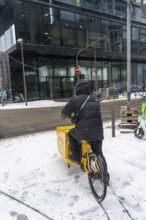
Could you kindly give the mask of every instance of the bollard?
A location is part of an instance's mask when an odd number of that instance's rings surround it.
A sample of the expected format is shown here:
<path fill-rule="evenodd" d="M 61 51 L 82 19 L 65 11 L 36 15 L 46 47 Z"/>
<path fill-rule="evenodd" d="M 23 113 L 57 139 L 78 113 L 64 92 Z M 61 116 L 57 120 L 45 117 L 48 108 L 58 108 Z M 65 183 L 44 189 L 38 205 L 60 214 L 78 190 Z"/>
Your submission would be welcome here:
<path fill-rule="evenodd" d="M 115 137 L 115 108 L 113 107 L 112 106 L 111 111 L 112 125 L 112 137 Z"/>

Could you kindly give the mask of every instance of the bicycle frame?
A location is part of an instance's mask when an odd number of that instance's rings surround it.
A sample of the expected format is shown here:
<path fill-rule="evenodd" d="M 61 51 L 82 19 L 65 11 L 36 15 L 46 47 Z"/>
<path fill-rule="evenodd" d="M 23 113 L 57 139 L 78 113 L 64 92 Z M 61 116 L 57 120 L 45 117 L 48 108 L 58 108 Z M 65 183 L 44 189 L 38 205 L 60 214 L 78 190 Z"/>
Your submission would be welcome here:
<path fill-rule="evenodd" d="M 89 143 L 85 140 L 83 140 L 82 143 L 82 152 L 81 165 L 82 163 L 84 167 L 84 171 L 89 173 L 90 171 L 91 173 L 91 166 L 89 157 L 92 152 L 93 154 L 93 152 Z M 99 171 L 100 169 L 99 165 L 97 161 L 97 159 L 95 162 L 96 166 L 98 169 Z"/>
<path fill-rule="evenodd" d="M 83 164 L 84 170 L 86 172 L 90 172 L 91 170 L 90 165 L 89 154 L 93 152 L 92 151 L 91 146 L 86 142 L 88 141 L 83 140 L 82 143 L 82 153 L 81 164 Z"/>

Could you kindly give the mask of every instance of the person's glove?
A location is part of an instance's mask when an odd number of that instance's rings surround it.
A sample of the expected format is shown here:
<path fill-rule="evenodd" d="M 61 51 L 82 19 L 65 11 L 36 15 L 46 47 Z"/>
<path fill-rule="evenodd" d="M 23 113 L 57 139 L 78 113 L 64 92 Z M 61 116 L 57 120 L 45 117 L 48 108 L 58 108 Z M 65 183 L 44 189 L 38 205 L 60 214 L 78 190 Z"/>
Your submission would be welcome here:
<path fill-rule="evenodd" d="M 72 123 L 75 124 L 76 124 L 76 116 L 74 114 L 72 117 L 71 115 L 71 119 L 70 117 Z"/>

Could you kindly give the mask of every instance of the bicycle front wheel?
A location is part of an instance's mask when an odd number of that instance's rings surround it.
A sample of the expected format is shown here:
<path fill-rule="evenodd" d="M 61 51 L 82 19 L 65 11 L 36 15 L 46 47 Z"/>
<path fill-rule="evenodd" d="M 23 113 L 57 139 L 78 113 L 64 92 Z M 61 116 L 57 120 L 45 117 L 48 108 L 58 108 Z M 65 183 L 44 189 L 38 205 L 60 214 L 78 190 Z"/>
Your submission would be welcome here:
<path fill-rule="evenodd" d="M 106 172 L 105 167 L 101 158 L 96 156 L 95 154 L 91 154 L 89 158 L 90 160 L 90 172 L 88 174 L 88 178 L 90 187 L 93 194 L 95 198 L 98 202 L 102 202 L 105 198 L 107 190 L 106 176 Z"/>

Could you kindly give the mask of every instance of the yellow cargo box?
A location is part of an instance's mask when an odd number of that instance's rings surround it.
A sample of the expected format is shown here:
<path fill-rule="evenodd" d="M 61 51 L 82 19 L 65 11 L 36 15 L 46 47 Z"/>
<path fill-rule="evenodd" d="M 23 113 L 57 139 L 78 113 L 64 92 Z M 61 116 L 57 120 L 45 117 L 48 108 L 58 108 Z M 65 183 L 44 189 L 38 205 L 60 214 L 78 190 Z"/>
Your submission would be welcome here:
<path fill-rule="evenodd" d="M 65 162 L 69 164 L 73 164 L 73 163 L 69 158 L 70 153 L 69 146 L 68 133 L 70 129 L 74 128 L 74 126 L 60 126 L 56 128 L 57 132 L 57 142 L 58 150 L 65 161 Z"/>
<path fill-rule="evenodd" d="M 66 163 L 70 164 L 74 164 L 69 158 L 71 151 L 70 153 L 69 144 L 68 133 L 70 129 L 74 128 L 76 126 L 60 126 L 56 128 L 57 132 L 57 142 L 58 150 L 65 161 Z M 92 152 L 90 145 L 85 141 L 82 141 L 82 145 L 85 147 L 82 147 L 82 156 L 84 156 L 87 152 L 87 150 L 89 154 L 90 153 Z"/>

